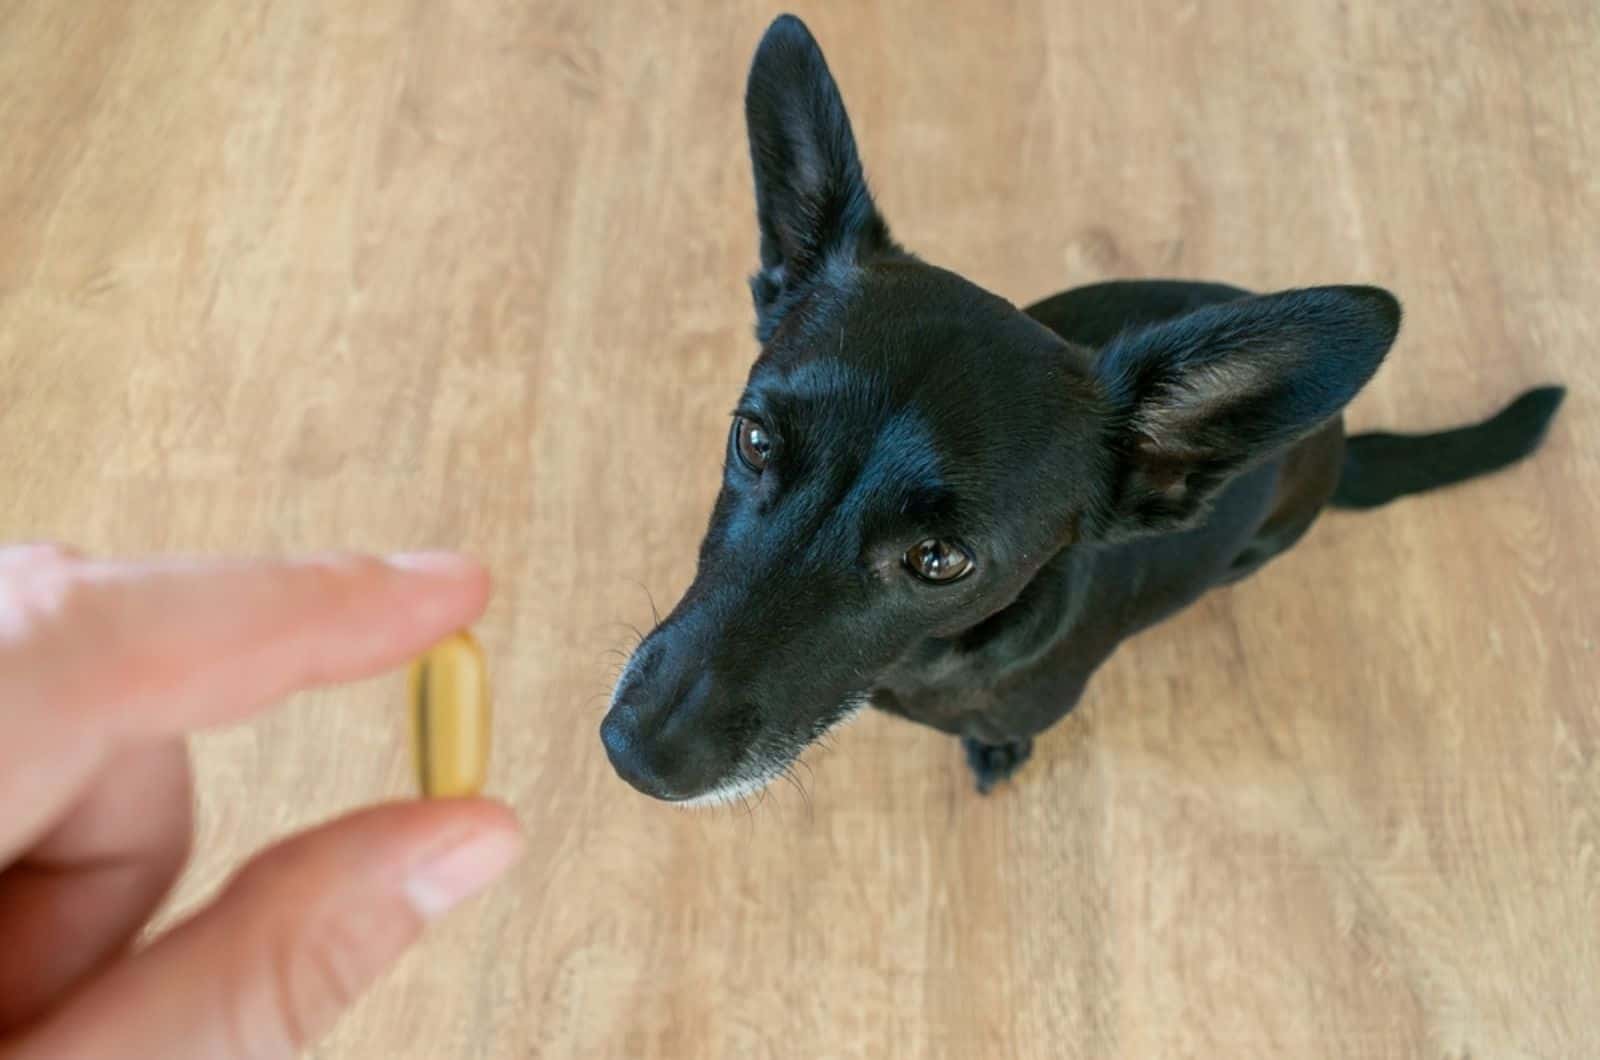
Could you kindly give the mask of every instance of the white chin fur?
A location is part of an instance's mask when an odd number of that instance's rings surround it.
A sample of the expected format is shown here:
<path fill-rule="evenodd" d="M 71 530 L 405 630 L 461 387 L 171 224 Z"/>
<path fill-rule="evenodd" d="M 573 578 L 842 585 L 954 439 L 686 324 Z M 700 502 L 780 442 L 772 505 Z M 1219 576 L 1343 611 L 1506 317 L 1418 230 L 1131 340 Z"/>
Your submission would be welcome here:
<path fill-rule="evenodd" d="M 675 800 L 671 805 L 687 809 L 711 807 L 733 804 L 745 797 L 759 792 L 780 775 L 782 771 L 780 767 L 751 777 L 732 780 L 703 794 L 687 799 Z"/>
<path fill-rule="evenodd" d="M 742 763 L 729 780 L 705 793 L 686 799 L 673 801 L 671 805 L 688 809 L 711 807 L 733 804 L 750 795 L 758 793 L 783 774 L 788 765 L 798 758 L 808 744 L 803 744 L 794 748 L 779 760 L 762 763 Z M 858 716 L 871 700 L 868 693 L 856 693 L 844 699 L 845 711 L 829 727 L 829 732 Z"/>

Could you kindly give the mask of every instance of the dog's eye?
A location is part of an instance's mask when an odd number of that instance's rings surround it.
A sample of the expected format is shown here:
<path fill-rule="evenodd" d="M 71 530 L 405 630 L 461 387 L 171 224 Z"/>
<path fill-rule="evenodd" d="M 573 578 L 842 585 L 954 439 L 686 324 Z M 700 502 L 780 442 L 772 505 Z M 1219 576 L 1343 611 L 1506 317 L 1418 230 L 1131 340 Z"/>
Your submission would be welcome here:
<path fill-rule="evenodd" d="M 955 581 L 970 572 L 973 567 L 973 561 L 970 555 L 961 547 L 950 542 L 936 539 L 929 539 L 916 544 L 904 554 L 904 563 L 912 573 L 929 582 L 944 583 Z"/>
<path fill-rule="evenodd" d="M 759 473 L 766 467 L 771 449 L 771 440 L 766 430 L 758 423 L 745 417 L 737 417 L 734 424 L 736 450 L 741 460 L 751 470 Z"/>

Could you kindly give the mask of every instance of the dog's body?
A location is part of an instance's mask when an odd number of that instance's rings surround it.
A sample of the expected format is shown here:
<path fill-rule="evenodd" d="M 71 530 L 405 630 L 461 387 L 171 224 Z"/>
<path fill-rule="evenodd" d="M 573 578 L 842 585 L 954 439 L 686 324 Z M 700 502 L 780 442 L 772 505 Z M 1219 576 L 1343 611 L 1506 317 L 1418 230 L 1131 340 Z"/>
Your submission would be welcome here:
<path fill-rule="evenodd" d="M 1340 413 L 1381 364 L 1399 328 L 1399 303 L 1377 288 L 1333 287 L 1258 296 L 1225 285 L 1163 281 L 1112 282 L 1065 292 L 1024 311 L 900 249 L 868 194 L 842 102 L 816 44 L 798 20 L 780 18 L 767 33 L 753 65 L 746 102 L 762 234 L 761 269 L 752 281 L 763 350 L 737 412 L 719 496 L 693 587 L 628 662 L 601 733 L 616 770 L 644 792 L 680 803 L 729 798 L 764 785 L 825 729 L 866 703 L 962 737 L 981 791 L 1014 772 L 1039 734 L 1074 707 L 1091 675 L 1121 641 L 1191 603 L 1210 588 L 1243 578 L 1297 541 L 1327 504 L 1364 508 L 1500 468 L 1533 451 L 1561 398 L 1559 388 L 1531 391 L 1486 424 L 1428 436 L 1344 436 Z"/>
<path fill-rule="evenodd" d="M 1341 419 L 1336 418 L 1320 430 L 1229 482 L 1206 520 L 1195 528 L 1095 549 L 1065 549 L 1043 567 L 1014 604 L 953 640 L 929 640 L 882 676 L 873 703 L 879 707 L 965 738 L 968 757 L 982 791 L 1010 773 L 1027 757 L 1033 738 L 1074 708 L 1092 673 L 1124 639 L 1182 609 L 1214 586 L 1242 578 L 1294 543 L 1316 518 L 1338 482 L 1344 443 Z M 1096 350 L 1129 327 L 1160 322 L 1207 304 L 1246 297 L 1248 292 L 1217 284 L 1129 280 L 1075 289 L 1030 306 L 1026 312 L 1073 344 Z"/>

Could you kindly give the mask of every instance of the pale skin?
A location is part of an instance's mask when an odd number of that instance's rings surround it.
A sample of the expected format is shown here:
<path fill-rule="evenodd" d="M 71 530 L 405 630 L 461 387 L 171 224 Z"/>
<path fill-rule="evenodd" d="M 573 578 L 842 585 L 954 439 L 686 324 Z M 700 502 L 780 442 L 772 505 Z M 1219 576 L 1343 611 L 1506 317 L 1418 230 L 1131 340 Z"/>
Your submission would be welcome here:
<path fill-rule="evenodd" d="M 364 809 L 277 844 L 248 862 L 211 904 L 146 945 L 135 942 L 185 864 L 192 837 L 191 778 L 184 738 L 188 732 L 245 721 L 296 690 L 364 677 L 398 666 L 482 614 L 490 591 L 486 571 L 468 559 L 436 554 L 391 558 L 327 557 L 288 561 L 96 561 L 53 546 L 0 547 L 0 963 L 0 1060 L 93 1056 L 272 1058 L 298 1055 L 434 919 L 499 876 L 523 849 L 519 828 L 507 807 L 481 799 L 397 802 Z"/>

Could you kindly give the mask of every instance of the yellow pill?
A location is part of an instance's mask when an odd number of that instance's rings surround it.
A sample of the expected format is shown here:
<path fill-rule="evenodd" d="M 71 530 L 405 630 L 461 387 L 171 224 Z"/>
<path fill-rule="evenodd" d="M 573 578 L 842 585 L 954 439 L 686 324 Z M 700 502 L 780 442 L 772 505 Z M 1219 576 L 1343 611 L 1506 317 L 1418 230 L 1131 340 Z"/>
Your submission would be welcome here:
<path fill-rule="evenodd" d="M 491 713 L 487 671 L 482 651 L 471 634 L 460 631 L 440 643 L 411 665 L 410 680 L 412 746 L 421 792 L 426 797 L 458 797 L 476 795 L 486 779 L 490 743 Z"/>

